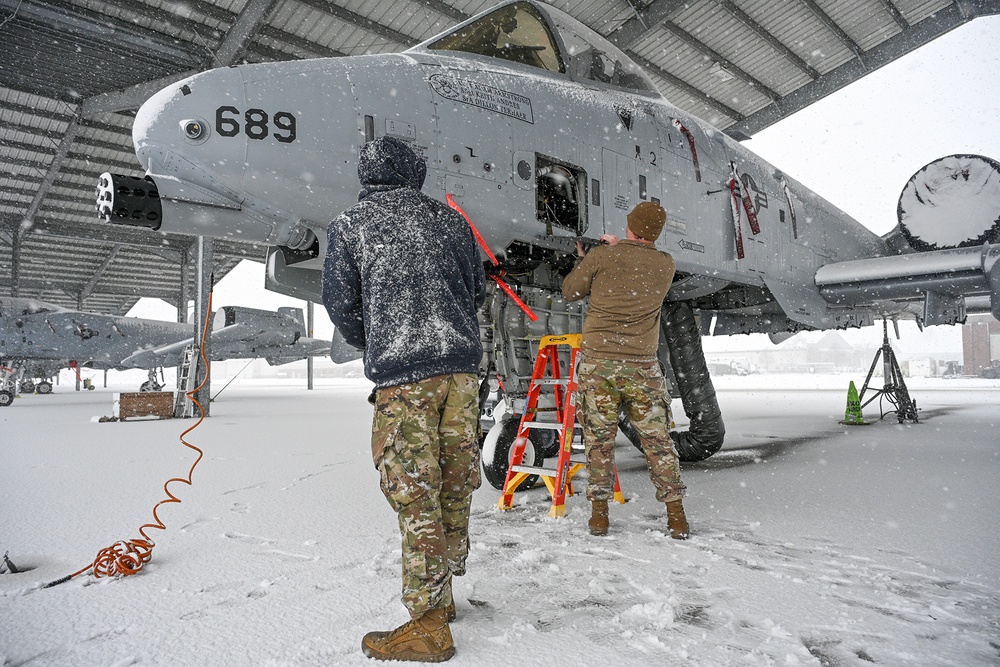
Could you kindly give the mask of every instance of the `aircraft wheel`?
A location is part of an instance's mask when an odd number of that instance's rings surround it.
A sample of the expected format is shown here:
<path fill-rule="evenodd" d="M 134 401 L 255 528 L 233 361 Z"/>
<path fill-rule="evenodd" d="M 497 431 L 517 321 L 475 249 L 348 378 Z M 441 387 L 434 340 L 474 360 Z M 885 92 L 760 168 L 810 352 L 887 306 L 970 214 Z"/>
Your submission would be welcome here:
<path fill-rule="evenodd" d="M 496 489 L 502 490 L 505 482 L 512 455 L 512 444 L 516 438 L 520 419 L 512 415 L 496 423 L 490 430 L 485 438 L 482 451 L 483 472 L 488 482 Z M 541 466 L 543 459 L 540 447 L 533 437 L 533 431 L 529 436 L 529 442 L 525 449 L 522 464 L 532 466 Z M 532 474 L 517 488 L 521 490 L 532 488 L 538 480 L 538 476 Z"/>
<path fill-rule="evenodd" d="M 5 407 L 11 405 L 14 399 L 14 393 L 10 391 L 6 390 L 0 390 L 0 407 Z"/>
<path fill-rule="evenodd" d="M 41 381 L 36 385 L 35 390 L 37 394 L 51 394 L 53 390 L 52 383 L 47 381 Z"/>
<path fill-rule="evenodd" d="M 142 392 L 152 392 L 159 391 L 162 387 L 158 383 L 147 381 L 141 384 L 139 391 Z"/>
<path fill-rule="evenodd" d="M 20 384 L 20 393 L 26 394 L 30 394 L 35 393 L 36 387 L 34 381 L 30 380 L 23 380 Z"/>

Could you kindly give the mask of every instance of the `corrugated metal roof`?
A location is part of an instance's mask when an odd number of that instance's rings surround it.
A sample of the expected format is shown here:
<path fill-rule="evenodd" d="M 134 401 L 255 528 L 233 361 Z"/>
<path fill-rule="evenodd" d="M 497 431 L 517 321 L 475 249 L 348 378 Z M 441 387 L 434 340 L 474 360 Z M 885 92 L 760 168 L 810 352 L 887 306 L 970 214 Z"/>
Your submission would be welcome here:
<path fill-rule="evenodd" d="M 241 14 L 267 8 L 266 19 L 244 44 L 238 58 L 250 62 L 284 59 L 400 51 L 494 5 L 493 0 L 133 0 L 129 2 L 93 0 L 0 0 L 0 263 L 0 292 L 12 292 L 15 236 L 20 239 L 19 293 L 75 308 L 82 292 L 88 309 L 122 313 L 140 296 L 177 297 L 180 280 L 179 257 L 192 240 L 98 225 L 92 199 L 97 175 L 110 167 L 124 173 L 139 174 L 131 142 L 132 109 L 129 105 L 104 106 L 105 93 L 128 93 L 131 86 L 219 64 L 217 52 Z M 607 37 L 644 65 L 664 96 L 674 104 L 735 135 L 752 133 L 979 14 L 999 13 L 998 0 L 555 0 L 551 3 Z M 228 241 L 216 241 L 217 277 L 244 257 L 263 257 L 263 250 Z M 27 233 L 19 232 L 28 217 Z"/>

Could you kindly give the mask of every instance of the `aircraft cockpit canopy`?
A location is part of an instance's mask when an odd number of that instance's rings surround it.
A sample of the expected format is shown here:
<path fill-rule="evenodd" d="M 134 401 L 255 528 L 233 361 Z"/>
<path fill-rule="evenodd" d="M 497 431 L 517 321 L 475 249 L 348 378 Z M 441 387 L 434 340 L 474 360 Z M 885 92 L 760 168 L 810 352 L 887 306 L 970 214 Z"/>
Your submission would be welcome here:
<path fill-rule="evenodd" d="M 549 7 L 542 9 L 529 2 L 516 2 L 498 8 L 427 45 L 427 49 L 457 51 L 506 60 L 570 76 L 573 80 L 598 82 L 632 91 L 659 95 L 656 88 L 639 66 L 602 36 L 564 13 Z"/>
<path fill-rule="evenodd" d="M 0 317 L 18 315 L 30 315 L 62 311 L 64 309 L 55 305 L 33 299 L 11 299 L 7 301 L 0 300 Z"/>

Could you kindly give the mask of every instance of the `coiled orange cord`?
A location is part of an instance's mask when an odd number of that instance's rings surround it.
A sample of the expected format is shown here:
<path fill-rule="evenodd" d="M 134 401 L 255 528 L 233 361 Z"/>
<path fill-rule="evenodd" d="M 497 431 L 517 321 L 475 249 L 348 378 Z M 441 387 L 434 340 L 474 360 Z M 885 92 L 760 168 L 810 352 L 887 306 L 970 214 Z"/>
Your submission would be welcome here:
<path fill-rule="evenodd" d="M 204 351 L 204 340 L 208 332 L 213 294 L 209 291 L 200 354 L 206 371 L 205 376 L 199 385 L 191 391 L 186 392 L 186 396 L 196 405 L 199 411 L 199 419 L 191 426 L 182 432 L 179 437 L 183 445 L 197 452 L 198 456 L 192 464 L 186 478 L 173 477 L 164 483 L 163 490 L 167 497 L 156 504 L 152 511 L 154 522 L 142 525 L 138 531 L 143 537 L 130 540 L 123 540 L 100 550 L 92 563 L 74 573 L 44 585 L 45 589 L 65 582 L 79 575 L 92 570 L 95 577 L 126 576 L 138 573 L 151 558 L 155 543 L 146 532 L 146 529 L 166 530 L 166 526 L 157 514 L 160 505 L 183 502 L 168 489 L 172 482 L 184 483 L 191 487 L 193 472 L 205 454 L 201 449 L 185 440 L 185 436 L 199 426 L 205 418 L 205 409 L 195 397 L 210 379 L 210 366 Z"/>

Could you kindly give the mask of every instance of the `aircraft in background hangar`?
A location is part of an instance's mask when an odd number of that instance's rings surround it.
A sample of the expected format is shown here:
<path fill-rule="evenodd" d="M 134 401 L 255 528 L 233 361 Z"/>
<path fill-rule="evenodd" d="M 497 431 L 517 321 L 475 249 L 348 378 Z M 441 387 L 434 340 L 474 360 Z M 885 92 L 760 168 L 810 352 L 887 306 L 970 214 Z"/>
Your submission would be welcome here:
<path fill-rule="evenodd" d="M 923 325 L 960 323 L 968 312 L 987 311 L 1000 318 L 1000 212 L 987 195 L 986 213 L 956 226 L 931 215 L 935 197 L 928 189 L 944 181 L 959 187 L 945 189 L 963 199 L 998 183 L 1000 165 L 986 157 L 956 156 L 929 165 L 911 180 L 915 203 L 892 232 L 881 237 L 713 127 L 667 103 L 638 65 L 600 35 L 548 4 L 524 0 L 502 4 L 402 53 L 244 65 L 210 70 L 166 87 L 140 108 L 132 130 L 136 153 L 147 174 L 144 179 L 106 173 L 99 179 L 97 207 L 104 221 L 168 232 L 268 243 L 266 287 L 289 296 L 319 301 L 327 222 L 356 201 L 358 147 L 380 135 L 406 139 L 427 162 L 426 193 L 443 200 L 449 195 L 469 214 L 498 260 L 492 274 L 510 282 L 540 319 L 533 321 L 495 287 L 481 314 L 486 351 L 482 373 L 500 377 L 515 412 L 524 404 L 537 338 L 581 329 L 583 307 L 563 302 L 559 284 L 574 262 L 575 238 L 624 233 L 626 213 L 641 200 L 661 201 L 669 219 L 657 246 L 673 254 L 679 271 L 664 308 L 661 360 L 672 369 L 691 429 L 673 435 L 682 461 L 702 460 L 722 448 L 724 426 L 700 346 L 700 335 L 762 332 L 777 340 L 799 331 L 868 326 L 879 318 L 916 319 Z"/>
<path fill-rule="evenodd" d="M 158 368 L 181 365 L 186 349 L 195 341 L 191 324 L 74 311 L 32 299 L 0 297 L 0 367 L 6 368 L 6 377 L 0 380 L 0 407 L 12 404 L 20 383 L 31 381 L 33 390 L 44 395 L 52 391 L 51 377 L 67 366 L 103 369 L 147 369 L 150 377 L 139 390 L 160 390 L 155 374 Z M 237 306 L 226 306 L 217 310 L 213 317 L 209 348 L 212 361 L 240 358 L 262 357 L 272 365 L 279 365 L 330 352 L 330 342 L 303 336 L 307 332 L 301 308 L 280 308 L 275 312 Z"/>

